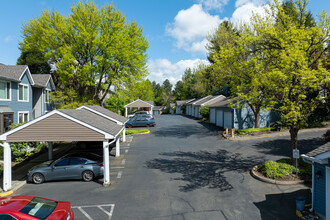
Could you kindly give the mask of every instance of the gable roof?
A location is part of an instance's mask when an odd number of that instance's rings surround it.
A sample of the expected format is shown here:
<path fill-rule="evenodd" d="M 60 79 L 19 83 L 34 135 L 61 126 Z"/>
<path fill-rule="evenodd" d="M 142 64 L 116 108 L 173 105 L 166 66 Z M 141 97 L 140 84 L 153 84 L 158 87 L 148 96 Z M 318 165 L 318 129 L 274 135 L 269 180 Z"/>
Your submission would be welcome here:
<path fill-rule="evenodd" d="M 52 78 L 50 74 L 32 74 L 32 78 L 34 79 L 35 85 L 35 86 L 39 87 L 46 88 L 49 82 L 50 82 L 52 87 L 55 89 L 55 85 Z"/>
<path fill-rule="evenodd" d="M 31 85 L 34 85 L 34 81 L 27 65 L 8 65 L 0 64 L 0 78 L 4 79 L 18 82 L 21 81 L 22 78 L 25 72 L 26 72 L 28 77 L 31 82 Z"/>
<path fill-rule="evenodd" d="M 210 100 L 214 97 L 210 95 L 209 95 L 207 96 L 206 96 L 192 103 L 193 105 L 197 106 L 201 105 Z"/>
<path fill-rule="evenodd" d="M 196 99 L 191 99 L 189 100 L 177 100 L 176 103 L 177 106 L 183 105 L 190 102 L 191 101 L 195 100 Z"/>
<path fill-rule="evenodd" d="M 138 99 L 124 106 L 125 108 L 128 107 L 138 107 L 136 108 L 145 107 L 153 107 L 153 104 L 149 103 L 150 102 L 154 103 L 152 102 L 154 101 L 144 101 L 140 99 Z"/>
<path fill-rule="evenodd" d="M 307 156 L 312 157 L 316 157 L 328 152 L 330 152 L 330 142 L 327 143 L 321 146 L 306 154 Z"/>
<path fill-rule="evenodd" d="M 29 122 L 18 127 L 14 129 L 0 135 L 0 140 L 6 141 L 8 136 L 30 126 L 35 124 L 56 114 L 62 116 L 67 119 L 71 121 L 75 122 L 100 134 L 104 135 L 104 139 L 112 139 L 119 135 L 122 130 L 124 129 L 124 125 L 119 125 L 115 122 L 100 115 L 88 110 L 84 109 L 65 109 L 63 110 L 54 110 Z M 47 127 L 42 129 L 47 130 Z"/>
<path fill-rule="evenodd" d="M 223 98 L 220 98 L 215 102 L 209 105 L 209 107 L 230 107 L 230 103 L 235 103 L 239 101 L 241 101 L 241 99 L 237 98 L 231 98 L 229 97 L 227 98 L 223 96 Z"/>
<path fill-rule="evenodd" d="M 76 119 L 87 124 L 92 126 L 93 127 L 103 131 L 114 136 L 118 136 L 116 135 L 122 130 L 123 126 L 124 125 L 119 125 L 113 121 L 105 118 L 99 115 L 98 114 L 85 109 L 65 109 L 61 110 L 57 110 Z"/>
<path fill-rule="evenodd" d="M 85 105 L 78 108 L 76 109 L 83 109 L 88 110 L 106 118 L 115 122 L 121 125 L 127 122 L 128 120 L 128 118 L 124 117 L 109 110 L 100 106 L 86 105 Z"/>

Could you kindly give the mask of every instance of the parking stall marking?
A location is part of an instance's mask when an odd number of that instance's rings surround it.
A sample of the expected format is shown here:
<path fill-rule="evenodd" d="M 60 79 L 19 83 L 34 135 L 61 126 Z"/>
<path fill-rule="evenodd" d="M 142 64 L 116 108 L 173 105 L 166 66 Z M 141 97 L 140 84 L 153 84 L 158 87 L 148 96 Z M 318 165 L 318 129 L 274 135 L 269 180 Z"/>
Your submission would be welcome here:
<path fill-rule="evenodd" d="M 127 159 L 123 159 L 121 163 L 123 166 L 125 164 L 126 160 Z"/>
<path fill-rule="evenodd" d="M 97 208 L 101 211 L 108 216 L 108 220 L 111 220 L 113 213 L 115 205 L 116 204 L 103 204 L 101 205 L 95 205 L 77 206 L 73 206 L 72 209 L 77 209 L 89 220 L 95 220 L 97 219 L 93 219 L 83 208 Z M 110 207 L 110 210 L 108 211 L 105 209 L 108 207 Z"/>
<path fill-rule="evenodd" d="M 128 153 L 128 149 L 127 150 L 126 148 L 125 153 Z"/>

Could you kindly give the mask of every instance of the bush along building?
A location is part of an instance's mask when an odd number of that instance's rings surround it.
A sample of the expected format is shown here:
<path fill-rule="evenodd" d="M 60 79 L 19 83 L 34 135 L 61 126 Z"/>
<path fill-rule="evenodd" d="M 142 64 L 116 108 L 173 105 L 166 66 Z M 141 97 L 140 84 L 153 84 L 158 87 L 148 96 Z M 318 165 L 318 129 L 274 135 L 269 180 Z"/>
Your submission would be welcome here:
<path fill-rule="evenodd" d="M 49 95 L 51 91 L 55 90 L 55 86 L 52 78 L 50 74 L 31 74 L 31 73 L 27 65 L 8 65 L 0 64 L 0 133 L 3 133 L 8 130 L 10 124 L 15 123 L 15 124 L 27 122 L 36 118 L 52 110 L 53 106 L 50 101 Z"/>

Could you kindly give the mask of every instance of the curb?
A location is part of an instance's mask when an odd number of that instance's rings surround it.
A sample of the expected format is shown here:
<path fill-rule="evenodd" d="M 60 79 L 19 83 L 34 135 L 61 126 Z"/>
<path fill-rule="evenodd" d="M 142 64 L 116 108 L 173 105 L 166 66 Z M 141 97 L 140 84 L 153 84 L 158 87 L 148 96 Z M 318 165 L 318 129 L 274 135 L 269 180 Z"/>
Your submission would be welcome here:
<path fill-rule="evenodd" d="M 258 166 L 257 165 L 253 167 L 250 172 L 251 176 L 260 181 L 272 184 L 279 185 L 293 185 L 302 184 L 306 182 L 304 180 L 290 181 L 276 181 L 276 180 L 264 177 L 263 177 L 256 175 L 255 170 L 257 170 Z"/>
<path fill-rule="evenodd" d="M 142 135 L 151 133 L 150 132 L 149 130 L 148 132 L 140 133 Z"/>
<path fill-rule="evenodd" d="M 252 137 L 247 137 L 237 138 L 239 139 L 228 137 L 224 137 L 231 141 L 245 141 L 258 139 L 267 138 L 282 136 L 286 136 L 290 135 L 289 131 L 283 131 L 285 132 L 280 132 L 273 134 L 269 134 L 271 135 L 266 134 L 258 136 Z M 311 132 L 327 130 L 330 128 L 328 127 L 324 127 L 326 128 L 319 128 L 303 129 L 299 131 L 300 135 L 302 133 Z"/>
<path fill-rule="evenodd" d="M 26 183 L 25 179 L 24 181 L 19 181 L 13 184 L 13 186 L 11 190 L 6 192 L 0 193 L 0 197 L 4 197 L 8 196 L 12 194 L 16 191 L 18 190 L 26 184 Z"/>

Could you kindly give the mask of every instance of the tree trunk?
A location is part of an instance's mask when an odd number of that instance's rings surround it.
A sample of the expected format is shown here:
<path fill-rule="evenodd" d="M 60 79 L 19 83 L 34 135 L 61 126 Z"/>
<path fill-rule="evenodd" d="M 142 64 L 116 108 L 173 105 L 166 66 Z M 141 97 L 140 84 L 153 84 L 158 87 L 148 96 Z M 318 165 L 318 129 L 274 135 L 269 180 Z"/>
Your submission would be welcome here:
<path fill-rule="evenodd" d="M 254 113 L 255 117 L 255 128 L 260 128 L 260 110 Z"/>
<path fill-rule="evenodd" d="M 293 156 L 293 150 L 296 149 L 297 149 L 298 145 L 298 133 L 299 129 L 295 128 L 293 125 L 291 126 L 289 132 L 290 130 L 291 144 L 292 151 L 291 155 L 292 163 L 294 166 L 298 166 L 298 160 L 294 159 Z"/>

